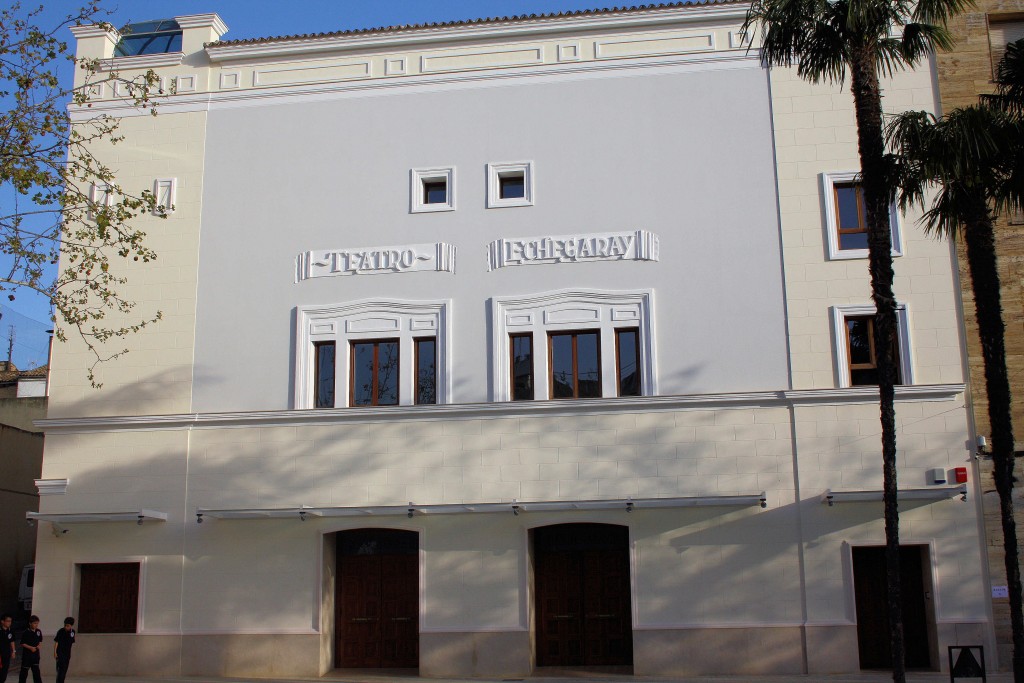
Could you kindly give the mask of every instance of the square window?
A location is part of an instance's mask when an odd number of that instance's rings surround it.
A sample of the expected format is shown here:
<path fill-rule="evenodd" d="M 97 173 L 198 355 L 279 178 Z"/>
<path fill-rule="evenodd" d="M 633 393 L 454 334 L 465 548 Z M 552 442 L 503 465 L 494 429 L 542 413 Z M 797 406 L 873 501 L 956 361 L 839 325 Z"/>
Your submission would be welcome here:
<path fill-rule="evenodd" d="M 862 186 L 857 172 L 822 174 L 829 260 L 837 260 L 863 258 L 868 258 L 868 231 Z M 889 214 L 892 240 L 892 252 L 894 256 L 902 256 L 902 247 L 897 208 L 894 204 L 890 206 Z"/>
<path fill-rule="evenodd" d="M 498 208 L 534 205 L 533 176 L 533 163 L 528 161 L 493 164 L 488 164 L 487 169 L 488 176 L 487 203 L 487 208 Z"/>
<path fill-rule="evenodd" d="M 840 306 L 833 309 L 836 338 L 837 371 L 840 387 L 878 386 L 877 358 L 874 336 L 874 306 Z M 897 372 L 896 385 L 911 384 L 907 310 L 904 304 L 897 307 L 896 347 L 892 350 Z"/>
<path fill-rule="evenodd" d="M 454 168 L 436 168 L 434 169 L 414 169 L 411 173 L 411 199 L 410 212 L 415 213 L 445 211 L 451 211 L 455 209 L 455 189 L 454 184 L 455 172 Z"/>

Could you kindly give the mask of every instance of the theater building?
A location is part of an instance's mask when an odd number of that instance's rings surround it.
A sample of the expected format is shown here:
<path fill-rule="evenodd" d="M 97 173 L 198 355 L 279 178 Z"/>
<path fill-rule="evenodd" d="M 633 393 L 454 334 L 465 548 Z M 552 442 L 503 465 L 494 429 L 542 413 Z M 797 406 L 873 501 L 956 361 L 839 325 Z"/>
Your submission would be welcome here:
<path fill-rule="evenodd" d="M 126 76 L 154 68 L 171 91 L 156 117 L 127 108 L 115 83 L 92 85 L 93 103 L 74 116 L 120 115 L 123 143 L 99 150 L 125 187 L 153 188 L 171 216 L 140 221 L 160 259 L 130 269 L 126 296 L 165 318 L 130 339 L 131 353 L 101 368 L 102 389 L 88 386 L 89 355 L 72 342 L 54 350 L 41 495 L 35 603 L 45 627 L 72 613 L 80 622 L 79 673 L 315 677 L 339 668 L 404 668 L 423 676 L 523 676 L 555 668 L 607 667 L 640 675 L 843 673 L 886 666 L 880 440 L 870 332 L 871 306 L 851 96 L 837 87 L 805 84 L 790 69 L 765 70 L 740 33 L 745 3 L 708 2 L 231 41 L 216 14 L 182 16 L 117 35 L 92 26 L 75 28 L 78 50 Z M 965 375 L 955 255 L 947 243 L 924 237 L 913 216 L 893 215 L 901 387 L 896 390 L 908 665 L 940 671 L 949 645 L 993 644 Z M 936 108 L 932 64 L 884 83 L 888 109 Z"/>

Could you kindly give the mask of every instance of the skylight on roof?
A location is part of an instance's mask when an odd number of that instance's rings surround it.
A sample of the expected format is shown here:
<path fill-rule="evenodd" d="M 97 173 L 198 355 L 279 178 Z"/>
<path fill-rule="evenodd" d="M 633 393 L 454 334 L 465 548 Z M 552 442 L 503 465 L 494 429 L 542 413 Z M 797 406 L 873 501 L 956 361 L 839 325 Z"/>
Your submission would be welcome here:
<path fill-rule="evenodd" d="M 182 47 L 182 30 L 176 21 L 171 19 L 140 22 L 126 25 L 121 31 L 122 37 L 115 48 L 114 57 L 159 54 L 180 52 Z"/>

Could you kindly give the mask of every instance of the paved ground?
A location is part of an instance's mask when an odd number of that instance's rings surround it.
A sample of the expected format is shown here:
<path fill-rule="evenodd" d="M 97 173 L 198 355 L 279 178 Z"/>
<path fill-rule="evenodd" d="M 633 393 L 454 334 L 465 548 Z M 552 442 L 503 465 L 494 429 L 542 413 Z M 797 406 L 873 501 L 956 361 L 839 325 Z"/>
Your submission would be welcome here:
<path fill-rule="evenodd" d="M 582 683 L 590 681 L 597 683 L 673 683 L 677 681 L 689 683 L 885 683 L 892 680 L 891 674 L 877 673 L 801 676 L 720 676 L 677 678 L 666 678 L 578 673 L 567 674 L 557 677 L 530 677 L 523 679 L 422 679 L 411 676 L 359 672 L 331 674 L 323 678 L 247 679 L 195 677 L 153 678 L 95 676 L 68 676 L 67 683 L 305 683 L 309 681 L 321 681 L 355 683 L 517 683 Z M 948 673 L 910 673 L 907 677 L 908 683 L 937 683 L 950 680 Z M 1012 683 L 1012 673 L 990 673 L 987 677 L 988 683 Z M 956 680 L 966 683 L 981 681 L 980 678 Z"/>

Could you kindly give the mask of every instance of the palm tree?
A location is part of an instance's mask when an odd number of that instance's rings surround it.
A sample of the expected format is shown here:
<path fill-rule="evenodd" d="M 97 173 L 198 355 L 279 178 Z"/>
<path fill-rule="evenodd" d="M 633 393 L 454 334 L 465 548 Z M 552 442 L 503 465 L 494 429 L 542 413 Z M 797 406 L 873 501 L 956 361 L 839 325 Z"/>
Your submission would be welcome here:
<path fill-rule="evenodd" d="M 889 140 L 899 159 L 900 204 L 905 208 L 914 202 L 924 206 L 927 185 L 938 186 L 938 194 L 922 218 L 926 231 L 954 239 L 960 234 L 965 241 L 983 358 L 992 444 L 993 474 L 1000 503 L 1014 655 L 1013 666 L 1015 683 L 1024 683 L 1024 616 L 1013 499 L 1014 439 L 1011 412 L 1011 395 L 1007 369 L 994 229 L 994 214 L 1004 209 L 1021 210 L 1024 181 L 1024 87 L 1024 39 L 1010 45 L 996 72 L 997 94 L 982 98 L 982 104 L 957 109 L 940 119 L 924 112 L 908 112 L 890 122 L 887 132 Z"/>
<path fill-rule="evenodd" d="M 973 0 L 753 0 L 743 26 L 744 33 L 760 32 L 762 65 L 797 66 L 797 75 L 811 82 L 844 83 L 848 71 L 856 114 L 859 153 L 867 223 L 872 297 L 876 307 L 874 330 L 879 384 L 885 518 L 887 579 L 893 677 L 897 683 L 905 682 L 904 651 L 900 592 L 894 389 L 897 373 L 892 351 L 896 346 L 896 303 L 893 293 L 892 245 L 888 209 L 892 194 L 888 180 L 889 160 L 885 153 L 879 74 L 891 75 L 895 70 L 914 65 L 937 47 L 948 49 L 953 41 L 945 26 L 948 17 L 971 5 Z"/>

